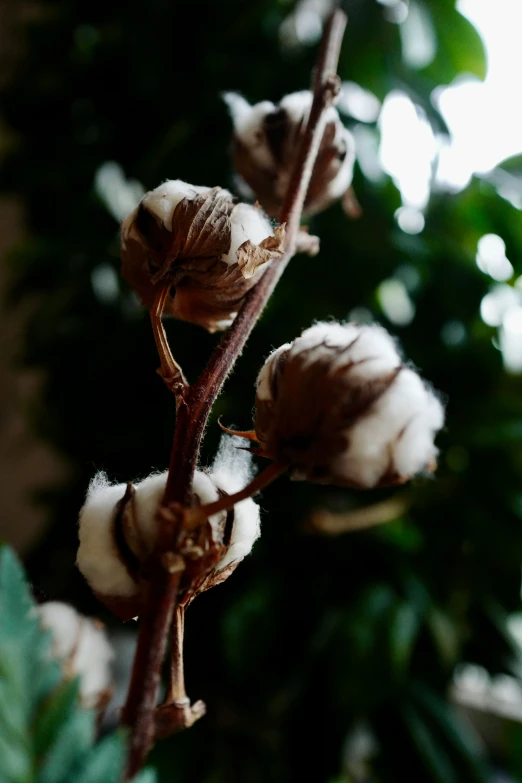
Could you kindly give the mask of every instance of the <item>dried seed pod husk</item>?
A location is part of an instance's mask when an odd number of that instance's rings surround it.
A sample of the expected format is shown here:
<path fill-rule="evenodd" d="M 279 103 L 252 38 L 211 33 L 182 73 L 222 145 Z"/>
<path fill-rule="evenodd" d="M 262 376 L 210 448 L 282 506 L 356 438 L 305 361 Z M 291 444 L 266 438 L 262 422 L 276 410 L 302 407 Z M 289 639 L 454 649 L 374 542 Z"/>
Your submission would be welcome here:
<path fill-rule="evenodd" d="M 278 217 L 293 170 L 301 137 L 306 127 L 313 97 L 311 91 L 302 91 L 285 96 L 276 106 L 267 100 L 252 106 L 240 95 L 227 92 L 224 97 L 230 109 L 234 126 L 233 154 L 235 167 L 242 180 L 246 185 L 245 194 L 253 193 L 268 215 Z M 304 212 L 312 216 L 346 195 L 352 183 L 355 157 L 355 144 L 353 136 L 343 125 L 334 106 L 326 110 L 324 130 L 311 178 L 304 206 Z"/>
<path fill-rule="evenodd" d="M 260 208 L 242 203 L 234 204 L 232 194 L 221 188 L 198 187 L 176 180 L 167 182 L 145 195 L 138 206 L 124 221 L 122 227 L 122 274 L 146 306 L 151 307 L 159 293 L 167 286 L 170 290 L 165 302 L 164 312 L 177 318 L 199 324 L 211 332 L 227 328 L 232 322 L 246 294 L 257 281 L 270 261 L 283 253 L 284 228 L 279 227 L 274 230 Z"/>
<path fill-rule="evenodd" d="M 279 462 L 290 464 L 292 478 L 362 488 L 367 488 L 402 483 L 421 471 L 433 468 L 437 451 L 434 442 L 435 433 L 443 426 L 443 408 L 438 398 L 413 370 L 403 363 L 395 342 L 381 326 L 326 323 L 311 327 L 292 343 L 280 347 L 266 361 L 257 381 L 255 428 L 261 453 Z"/>

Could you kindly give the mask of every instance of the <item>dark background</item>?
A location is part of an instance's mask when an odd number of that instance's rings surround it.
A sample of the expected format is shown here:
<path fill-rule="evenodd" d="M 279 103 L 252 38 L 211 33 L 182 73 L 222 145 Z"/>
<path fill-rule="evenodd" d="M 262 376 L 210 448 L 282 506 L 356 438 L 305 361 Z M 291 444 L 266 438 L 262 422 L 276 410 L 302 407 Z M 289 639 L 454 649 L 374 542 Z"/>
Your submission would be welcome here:
<path fill-rule="evenodd" d="M 364 211 L 358 222 L 348 221 L 338 204 L 312 221 L 311 230 L 322 238 L 319 257 L 295 257 L 216 406 L 203 448 L 203 464 L 211 460 L 219 438 L 218 415 L 230 426 L 250 426 L 256 374 L 269 349 L 293 338 L 316 319 L 346 319 L 354 307 L 364 307 L 401 339 L 406 353 L 447 399 L 447 427 L 440 437 L 441 459 L 435 479 L 419 478 L 406 488 L 365 493 L 280 481 L 262 494 L 263 534 L 252 555 L 223 586 L 200 597 L 187 616 L 187 676 L 189 695 L 206 701 L 209 714 L 191 730 L 161 745 L 154 755 L 165 781 L 209 783 L 272 783 L 362 781 L 486 781 L 499 766 L 516 777 L 522 773 L 519 724 L 503 722 L 499 741 L 487 747 L 446 698 L 455 668 L 462 660 L 480 664 L 492 674 L 517 674 L 521 655 L 507 627 L 508 614 L 519 610 L 522 551 L 522 379 L 504 372 L 500 353 L 491 343 L 497 331 L 481 322 L 478 306 L 492 283 L 475 265 L 476 241 L 487 232 L 501 235 L 517 274 L 522 274 L 520 216 L 516 209 L 498 196 L 490 180 L 477 178 L 459 195 L 433 193 L 421 235 L 402 233 L 393 218 L 401 196 L 389 178 L 375 185 L 356 168 L 355 188 Z M 147 316 L 123 282 L 110 272 L 119 266 L 118 224 L 94 184 L 101 165 L 113 160 L 148 190 L 167 177 L 235 189 L 230 157 L 230 123 L 220 93 L 237 89 L 253 102 L 307 87 L 316 52 L 315 45 L 281 46 L 281 22 L 298 9 L 294 3 L 275 0 L 69 2 L 4 3 L 12 50 L 5 53 L 2 102 L 7 148 L 2 153 L 2 189 L 25 205 L 24 237 L 8 255 L 11 309 L 31 303 L 16 364 L 42 370 L 46 380 L 23 411 L 37 437 L 50 443 L 68 465 L 67 481 L 44 482 L 34 469 L 31 496 L 46 508 L 47 525 L 25 553 L 35 591 L 48 598 L 66 600 L 114 625 L 75 570 L 76 520 L 88 481 L 96 469 L 105 469 L 113 479 L 128 480 L 167 465 L 174 424 L 174 402 L 154 371 L 158 364 Z M 478 36 L 448 0 L 424 0 L 439 44 L 434 62 L 417 72 L 402 62 L 399 29 L 374 0 L 347 0 L 349 19 L 339 74 L 372 90 L 382 100 L 391 89 L 404 89 L 441 133 L 445 124 L 429 101 L 434 86 L 449 83 L 462 70 L 484 74 L 485 60 Z M 396 521 L 367 531 L 327 536 L 312 528 L 310 513 L 320 508 L 341 511 L 399 498 Z M 380 309 L 376 287 L 406 266 L 416 272 L 415 317 L 408 327 L 391 326 Z M 174 353 L 189 378 L 195 379 L 219 338 L 191 325 L 170 321 L 167 327 Z M 462 324 L 459 343 L 441 339 L 447 323 Z M 366 771 L 353 766 L 372 737 L 373 752 Z M 17 522 L 16 509 L 2 521 L 1 533 L 9 540 Z"/>

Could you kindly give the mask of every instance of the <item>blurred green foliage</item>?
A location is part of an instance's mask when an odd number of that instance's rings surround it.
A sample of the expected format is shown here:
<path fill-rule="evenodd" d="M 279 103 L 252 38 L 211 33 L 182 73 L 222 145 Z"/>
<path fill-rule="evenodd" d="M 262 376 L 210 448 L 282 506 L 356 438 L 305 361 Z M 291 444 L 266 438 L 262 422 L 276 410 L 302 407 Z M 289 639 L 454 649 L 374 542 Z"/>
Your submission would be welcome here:
<path fill-rule="evenodd" d="M 231 426 L 250 426 L 255 374 L 270 348 L 292 339 L 315 319 L 345 319 L 354 307 L 366 307 L 389 328 L 376 292 L 382 280 L 414 270 L 416 316 L 408 327 L 395 327 L 407 354 L 447 399 L 447 428 L 440 439 L 441 459 L 435 480 L 417 479 L 408 490 L 408 509 L 400 520 L 372 531 L 328 537 L 311 532 L 305 521 L 315 507 L 342 510 L 387 499 L 391 490 L 363 494 L 280 481 L 263 494 L 264 533 L 252 556 L 225 585 L 196 601 L 187 618 L 187 677 L 190 696 L 206 700 L 209 715 L 188 732 L 160 745 L 154 756 L 162 781 L 213 783 L 287 783 L 350 780 L 345 764 L 347 736 L 364 719 L 377 741 L 371 781 L 486 781 L 489 768 L 472 736 L 445 699 L 455 664 L 469 659 L 495 672 L 517 671 L 521 656 L 507 629 L 507 616 L 519 608 L 522 552 L 522 379 L 504 372 L 492 329 L 481 321 L 478 307 L 490 284 L 474 262 L 478 238 L 489 232 L 502 236 L 517 274 L 521 274 L 522 223 L 516 209 L 498 196 L 492 181 L 476 178 L 460 195 L 433 194 L 421 235 L 404 234 L 393 219 L 401 198 L 391 180 L 370 181 L 357 169 L 354 186 L 365 213 L 358 222 L 349 222 L 337 205 L 313 221 L 310 229 L 321 237 L 321 256 L 294 259 L 216 406 L 204 446 L 203 460 L 210 460 L 218 440 L 217 415 Z M 219 93 L 235 88 L 253 102 L 307 87 L 316 52 L 313 45 L 282 49 L 278 29 L 295 4 L 278 0 L 106 2 L 42 2 L 43 16 L 28 28 L 28 56 L 2 95 L 4 114 L 18 141 L 3 169 L 5 188 L 25 198 L 30 236 L 13 256 L 14 299 L 38 294 L 38 306 L 28 326 L 23 361 L 46 369 L 46 391 L 30 413 L 36 431 L 67 456 L 76 471 L 66 487 L 40 489 L 53 525 L 28 562 L 29 574 L 38 588 L 87 612 L 102 613 L 74 568 L 77 515 L 89 477 L 99 468 L 124 481 L 167 465 L 174 422 L 174 403 L 155 372 L 157 361 L 147 315 L 111 270 L 118 270 L 118 225 L 93 185 L 98 171 L 108 161 L 118 161 L 126 175 L 150 189 L 166 177 L 235 188 L 229 155 L 230 125 Z M 418 71 L 405 66 L 398 29 L 374 0 L 346 0 L 349 22 L 340 65 L 340 76 L 372 90 L 381 100 L 395 87 L 408 93 L 440 133 L 446 126 L 429 99 L 434 88 L 465 71 L 484 76 L 485 60 L 479 36 L 449 0 L 427 0 L 418 4 L 430 18 L 438 48 L 432 63 Z M 190 379 L 197 376 L 218 339 L 189 324 L 170 322 L 167 327 L 175 355 Z M 514 774 L 522 774 L 519 753 L 500 760 Z M 516 178 L 520 166 L 505 169 Z"/>
<path fill-rule="evenodd" d="M 4 783 L 116 783 L 121 780 L 126 750 L 123 733 L 116 732 L 95 744 L 97 712 L 79 706 L 79 681 L 75 679 L 64 680 L 60 664 L 50 657 L 50 634 L 41 628 L 23 570 L 11 550 L 5 545 L 0 555 L 0 780 Z M 153 770 L 146 770 L 135 779 L 135 783 L 156 783 Z"/>

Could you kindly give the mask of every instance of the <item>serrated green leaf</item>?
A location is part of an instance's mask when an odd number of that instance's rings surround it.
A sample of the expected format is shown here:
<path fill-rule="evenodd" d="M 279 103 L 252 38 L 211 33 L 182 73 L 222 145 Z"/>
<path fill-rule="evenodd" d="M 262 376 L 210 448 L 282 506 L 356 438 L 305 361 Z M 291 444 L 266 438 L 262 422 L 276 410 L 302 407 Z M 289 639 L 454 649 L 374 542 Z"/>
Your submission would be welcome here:
<path fill-rule="evenodd" d="M 38 783 L 70 783 L 72 772 L 79 763 L 83 763 L 94 741 L 95 733 L 95 715 L 93 711 L 83 710 L 78 709 L 63 726 L 54 744 L 45 757 L 41 765 L 38 777 Z"/>
<path fill-rule="evenodd" d="M 19 639 L 23 636 L 34 633 L 35 626 L 38 624 L 36 618 L 30 615 L 35 605 L 27 585 L 22 567 L 10 547 L 3 546 L 0 554 L 0 638 L 5 639 L 10 636 Z"/>
<path fill-rule="evenodd" d="M 26 737 L 14 736 L 2 726 L 0 729 L 0 780 L 5 779 L 13 783 L 24 783 L 32 777 L 33 764 L 30 744 Z"/>
<path fill-rule="evenodd" d="M 40 709 L 34 728 L 34 751 L 37 757 L 43 756 L 56 740 L 59 733 L 78 707 L 79 689 L 79 682 L 77 678 L 65 682 L 49 696 Z"/>
<path fill-rule="evenodd" d="M 95 711 L 82 709 L 78 699 L 79 684 L 77 680 L 60 681 L 62 676 L 61 666 L 49 657 L 50 634 L 41 628 L 34 610 L 34 604 L 21 567 L 13 553 L 5 546 L 0 556 L 0 783 L 117 783 L 121 780 L 125 754 L 124 734 L 114 734 L 95 747 Z M 148 772 L 142 781 L 152 783 L 155 776 Z"/>
<path fill-rule="evenodd" d="M 88 756 L 83 762 L 81 770 L 70 776 L 67 783 L 114 783 L 119 783 L 122 777 L 122 773 L 125 760 L 125 749 L 121 732 L 107 737 L 91 750 Z"/>

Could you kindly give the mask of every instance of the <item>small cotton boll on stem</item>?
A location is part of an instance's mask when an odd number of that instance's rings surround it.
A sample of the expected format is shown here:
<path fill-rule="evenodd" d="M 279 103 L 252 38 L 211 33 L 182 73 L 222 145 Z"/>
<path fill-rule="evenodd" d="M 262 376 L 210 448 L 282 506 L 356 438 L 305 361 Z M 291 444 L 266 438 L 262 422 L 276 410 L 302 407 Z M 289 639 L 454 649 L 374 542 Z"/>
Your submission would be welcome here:
<path fill-rule="evenodd" d="M 81 510 L 79 531 L 80 545 L 77 557 L 77 565 L 96 595 L 115 614 L 124 621 L 136 616 L 141 612 L 144 592 L 144 581 L 148 578 L 145 567 L 157 544 L 158 525 L 162 523 L 158 515 L 163 499 L 168 475 L 166 471 L 161 473 L 154 473 L 137 483 L 110 485 L 105 474 L 98 474 L 90 484 L 85 505 Z M 218 487 L 209 474 L 203 471 L 195 471 L 193 490 L 197 503 L 204 505 L 217 501 L 220 496 Z M 213 540 L 210 546 L 220 545 L 228 513 L 222 511 L 210 517 Z M 190 591 L 190 575 L 184 583 L 183 590 Z M 183 555 L 187 554 L 185 541 Z M 198 576 L 197 568 L 192 571 Z"/>
<path fill-rule="evenodd" d="M 438 399 L 414 371 L 403 364 L 395 342 L 382 327 L 352 324 L 322 323 L 308 329 L 289 346 L 284 346 L 271 354 L 259 374 L 256 404 L 256 433 L 263 453 L 279 463 L 289 464 L 293 478 L 365 488 L 403 482 L 422 470 L 432 468 L 437 451 L 434 442 L 435 433 L 443 426 L 443 408 Z"/>
<path fill-rule="evenodd" d="M 243 97 L 232 93 L 225 94 L 224 98 L 229 107 L 234 125 L 234 163 L 239 175 L 256 197 L 268 214 L 274 217 L 278 216 L 293 170 L 300 139 L 305 131 L 312 103 L 312 92 L 302 91 L 285 96 L 277 106 L 266 100 L 251 107 Z M 303 211 L 311 215 L 318 213 L 345 195 L 351 185 L 355 158 L 355 141 L 352 135 L 343 125 L 335 107 L 331 106 L 325 111 L 323 135 L 310 182 Z"/>
<path fill-rule="evenodd" d="M 175 180 L 166 182 L 144 196 L 137 208 L 122 223 L 122 274 L 146 306 L 152 308 L 155 319 L 163 313 L 198 324 L 213 332 L 227 327 L 235 317 L 245 295 L 258 280 L 261 268 L 272 259 L 282 255 L 283 232 L 281 228 L 274 230 L 260 209 L 246 204 L 235 204 L 230 192 L 219 187 L 207 188 Z M 157 316 L 155 308 L 161 300 L 161 312 Z"/>
<path fill-rule="evenodd" d="M 80 696 L 84 706 L 93 708 L 103 705 L 111 686 L 111 679 L 110 663 L 114 657 L 114 653 L 102 627 L 98 622 L 78 614 L 71 606 L 60 602 L 47 602 L 36 608 L 43 628 L 50 631 L 52 639 L 52 655 L 61 660 L 66 678 L 78 676 L 80 680 Z"/>

